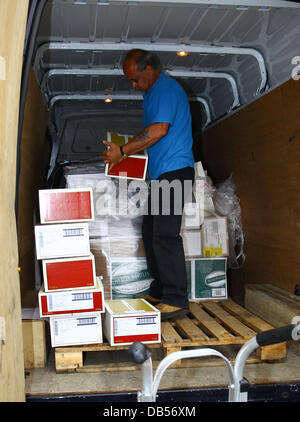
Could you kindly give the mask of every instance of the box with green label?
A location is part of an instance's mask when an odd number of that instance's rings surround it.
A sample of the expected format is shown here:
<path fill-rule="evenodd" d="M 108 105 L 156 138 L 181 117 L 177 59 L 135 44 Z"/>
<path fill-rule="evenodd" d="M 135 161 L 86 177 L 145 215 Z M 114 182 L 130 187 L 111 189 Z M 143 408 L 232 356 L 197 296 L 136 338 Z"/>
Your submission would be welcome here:
<path fill-rule="evenodd" d="M 111 295 L 112 299 L 133 299 L 137 295 L 146 295 L 149 291 L 150 285 L 153 279 L 148 272 L 146 258 L 132 257 L 125 258 L 125 257 L 120 258 L 116 257 L 117 258 L 111 258 L 110 263 Z"/>
<path fill-rule="evenodd" d="M 187 277 L 188 281 L 189 295 L 189 300 L 214 299 L 227 299 L 227 257 L 217 257 L 215 258 L 203 258 L 191 259 L 186 261 Z"/>

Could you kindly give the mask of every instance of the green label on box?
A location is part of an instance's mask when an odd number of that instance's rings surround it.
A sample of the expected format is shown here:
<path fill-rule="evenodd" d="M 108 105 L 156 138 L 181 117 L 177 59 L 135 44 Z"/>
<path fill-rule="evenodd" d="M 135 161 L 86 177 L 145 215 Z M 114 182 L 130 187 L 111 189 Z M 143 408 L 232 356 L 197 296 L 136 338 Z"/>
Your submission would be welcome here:
<path fill-rule="evenodd" d="M 112 299 L 116 299 L 135 298 L 136 295 L 143 295 L 148 293 L 150 285 L 153 279 L 148 272 L 147 267 L 146 259 L 140 258 L 117 258 L 115 259 L 111 259 L 111 271 L 110 271 L 112 295 Z"/>
<path fill-rule="evenodd" d="M 227 298 L 227 278 L 226 274 L 227 264 L 227 258 L 202 258 L 192 259 L 188 261 L 186 266 L 189 291 L 189 299 L 216 299 Z"/>

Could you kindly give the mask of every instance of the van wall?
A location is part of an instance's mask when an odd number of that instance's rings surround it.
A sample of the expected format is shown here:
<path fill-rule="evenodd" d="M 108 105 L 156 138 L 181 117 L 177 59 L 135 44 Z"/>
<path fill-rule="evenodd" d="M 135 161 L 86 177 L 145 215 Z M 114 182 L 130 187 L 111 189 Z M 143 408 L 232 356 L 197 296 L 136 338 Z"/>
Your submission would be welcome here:
<path fill-rule="evenodd" d="M 0 47 L 1 63 L 0 86 L 1 109 L 0 118 L 0 188 L 1 194 L 0 217 L 0 251 L 1 255 L 0 276 L 0 316 L 4 318 L 5 324 L 5 345 L 0 340 L 0 401 L 25 401 L 25 389 L 20 297 L 20 290 L 18 268 L 18 256 L 15 211 L 16 156 L 20 87 L 24 42 L 28 4 L 28 0 L 15 0 L 5 1 L 1 0 L 0 5 L 1 24 L 0 29 Z"/>
<path fill-rule="evenodd" d="M 299 283 L 300 265 L 300 196 L 299 192 L 300 168 L 300 81 L 290 80 L 284 84 L 203 133 L 202 150 L 204 164 L 215 183 L 225 180 L 232 173 L 241 203 L 245 244 L 246 262 L 240 270 L 232 270 L 230 275 L 232 296 L 242 301 L 244 292 L 244 283 L 269 283 L 293 292 L 295 285 Z"/>
<path fill-rule="evenodd" d="M 19 193 L 18 200 L 18 233 L 20 276 L 22 299 L 25 307 L 30 307 L 30 299 L 33 295 L 27 294 L 35 289 L 35 249 L 34 232 L 33 227 L 35 223 L 34 218 L 34 213 L 38 219 L 38 189 L 42 188 L 45 184 L 49 160 L 50 146 L 45 135 L 48 118 L 48 114 L 45 106 L 43 102 L 42 95 L 32 70 L 31 71 L 27 93 L 24 113 L 21 143 L 20 162 Z"/>

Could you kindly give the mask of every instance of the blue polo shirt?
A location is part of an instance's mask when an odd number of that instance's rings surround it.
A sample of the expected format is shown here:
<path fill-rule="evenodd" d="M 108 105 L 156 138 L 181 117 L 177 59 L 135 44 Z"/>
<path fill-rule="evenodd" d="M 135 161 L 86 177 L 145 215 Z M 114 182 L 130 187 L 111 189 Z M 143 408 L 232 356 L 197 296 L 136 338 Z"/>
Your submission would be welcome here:
<path fill-rule="evenodd" d="M 192 139 L 191 117 L 189 103 L 185 92 L 179 83 L 174 79 L 161 72 L 159 77 L 149 91 L 143 94 L 143 108 L 144 112 L 143 121 L 144 127 L 154 123 L 169 123 L 168 133 L 153 145 L 147 149 L 149 160 L 148 166 L 150 179 L 154 180 L 164 173 L 194 165 L 194 160 L 192 151 L 193 137 Z"/>

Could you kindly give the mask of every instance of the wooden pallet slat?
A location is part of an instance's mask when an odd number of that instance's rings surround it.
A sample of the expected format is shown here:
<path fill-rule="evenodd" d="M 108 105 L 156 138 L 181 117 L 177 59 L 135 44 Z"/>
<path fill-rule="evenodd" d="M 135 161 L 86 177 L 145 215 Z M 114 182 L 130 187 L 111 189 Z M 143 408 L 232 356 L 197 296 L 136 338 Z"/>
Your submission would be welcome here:
<path fill-rule="evenodd" d="M 205 328 L 208 332 L 221 341 L 225 342 L 228 341 L 232 341 L 235 337 L 230 333 L 212 317 L 205 312 L 197 303 L 190 303 L 190 310 L 193 316 L 197 319 L 201 326 Z"/>
<path fill-rule="evenodd" d="M 249 339 L 255 336 L 257 333 L 250 328 L 246 326 L 241 322 L 223 309 L 218 303 L 208 301 L 202 306 L 210 312 L 214 314 L 217 318 L 221 320 L 223 324 L 233 331 L 235 334 L 240 336 L 245 339 Z"/>
<path fill-rule="evenodd" d="M 179 327 L 190 340 L 195 342 L 196 341 L 209 340 L 209 337 L 204 334 L 203 332 L 192 320 L 185 316 L 178 318 L 176 318 L 175 323 L 177 327 Z"/>
<path fill-rule="evenodd" d="M 228 299 L 223 302 L 222 301 L 222 306 L 229 312 L 240 318 L 242 322 L 246 323 L 248 326 L 257 332 L 268 330 L 272 329 L 274 327 L 268 323 L 255 315 L 251 313 L 241 306 L 234 302 L 230 299 Z"/>
<path fill-rule="evenodd" d="M 161 323 L 161 334 L 162 340 L 166 343 L 181 343 L 182 341 L 182 339 L 170 323 L 169 321 L 165 321 Z"/>

